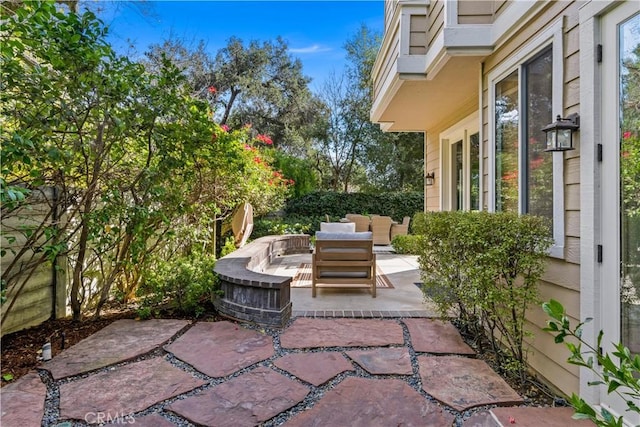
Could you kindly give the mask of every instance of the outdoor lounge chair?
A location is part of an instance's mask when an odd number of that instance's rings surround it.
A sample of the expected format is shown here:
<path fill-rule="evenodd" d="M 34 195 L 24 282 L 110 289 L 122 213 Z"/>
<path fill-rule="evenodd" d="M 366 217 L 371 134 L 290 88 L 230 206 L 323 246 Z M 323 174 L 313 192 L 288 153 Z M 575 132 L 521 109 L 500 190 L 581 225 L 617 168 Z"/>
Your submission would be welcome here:
<path fill-rule="evenodd" d="M 369 288 L 373 297 L 376 298 L 376 258 L 373 252 L 372 232 L 349 233 L 316 232 L 315 251 L 312 256 L 312 297 L 316 297 L 316 291 L 318 287 L 339 288 Z"/>
<path fill-rule="evenodd" d="M 407 235 L 410 221 L 411 218 L 409 216 L 405 216 L 402 223 L 400 224 L 392 224 L 390 232 L 390 239 L 393 240 L 393 238 L 397 235 Z"/>
<path fill-rule="evenodd" d="M 387 216 L 373 216 L 371 219 L 371 229 L 373 236 L 373 245 L 388 245 L 391 243 L 390 236 L 390 232 L 393 220 Z"/>
<path fill-rule="evenodd" d="M 355 232 L 365 232 L 370 230 L 370 223 L 371 221 L 369 217 L 365 215 L 353 214 L 346 214 L 345 217 L 348 220 L 355 223 Z"/>

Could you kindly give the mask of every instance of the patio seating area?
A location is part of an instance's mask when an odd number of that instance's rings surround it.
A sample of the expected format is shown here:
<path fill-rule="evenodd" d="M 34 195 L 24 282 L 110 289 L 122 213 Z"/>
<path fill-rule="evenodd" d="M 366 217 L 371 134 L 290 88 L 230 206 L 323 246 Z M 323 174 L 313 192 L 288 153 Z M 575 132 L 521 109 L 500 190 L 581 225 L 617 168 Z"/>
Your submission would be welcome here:
<path fill-rule="evenodd" d="M 362 232 L 371 231 L 373 234 L 373 245 L 390 245 L 393 238 L 397 235 L 404 235 L 408 234 L 410 221 L 411 217 L 407 216 L 404 217 L 402 223 L 398 223 L 388 216 L 376 215 L 371 216 L 356 214 L 347 214 L 340 221 L 340 223 L 349 224 L 354 224 L 355 228 L 355 232 Z"/>

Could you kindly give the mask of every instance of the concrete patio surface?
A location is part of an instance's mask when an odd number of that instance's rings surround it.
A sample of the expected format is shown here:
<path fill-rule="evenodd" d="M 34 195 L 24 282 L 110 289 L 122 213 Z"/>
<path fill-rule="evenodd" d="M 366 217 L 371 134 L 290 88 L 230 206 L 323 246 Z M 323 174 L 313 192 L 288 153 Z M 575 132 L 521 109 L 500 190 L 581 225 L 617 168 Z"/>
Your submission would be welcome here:
<path fill-rule="evenodd" d="M 406 426 L 463 427 L 516 425 L 521 426 L 582 426 L 590 423 L 571 420 L 572 411 L 567 408 L 530 408 L 516 392 L 484 362 L 475 358 L 458 333 L 448 322 L 426 318 L 301 318 L 294 319 L 283 329 L 265 329 L 255 325 L 227 321 L 187 323 L 173 320 L 117 321 L 65 351 L 34 372 L 1 389 L 2 426 L 67 426 L 108 424 L 146 426 L 328 426 Z"/>
<path fill-rule="evenodd" d="M 421 282 L 417 256 L 393 254 L 391 246 L 379 246 L 374 248 L 377 266 L 387 277 L 393 285 L 393 289 L 377 288 L 377 298 L 373 298 L 367 289 L 318 289 L 317 298 L 311 297 L 311 288 L 291 288 L 291 296 L 293 316 L 322 317 L 438 317 L 434 304 L 424 300 L 422 292 L 415 283 Z M 299 254 L 278 257 L 266 272 L 277 275 L 294 277 L 301 263 L 311 263 L 311 254 Z"/>

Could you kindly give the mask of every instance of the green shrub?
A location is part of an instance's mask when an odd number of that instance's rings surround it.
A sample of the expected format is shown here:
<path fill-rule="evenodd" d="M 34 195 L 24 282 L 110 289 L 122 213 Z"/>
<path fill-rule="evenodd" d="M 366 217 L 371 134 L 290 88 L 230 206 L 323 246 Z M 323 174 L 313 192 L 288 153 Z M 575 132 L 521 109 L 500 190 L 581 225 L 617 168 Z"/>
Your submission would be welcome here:
<path fill-rule="evenodd" d="M 333 221 L 343 217 L 348 213 L 361 214 L 377 214 L 391 217 L 397 221 L 402 221 L 404 216 L 411 216 L 423 210 L 424 197 L 422 192 L 403 192 L 368 194 L 362 193 L 314 192 L 301 197 L 288 200 L 285 209 L 286 215 L 294 215 L 312 217 L 329 215 Z"/>
<path fill-rule="evenodd" d="M 251 239 L 255 239 L 269 235 L 296 234 L 314 234 L 319 228 L 321 221 L 326 221 L 324 216 L 307 217 L 301 216 L 285 216 L 287 217 L 265 218 L 259 218 L 254 221 L 254 227 L 251 235 Z"/>
<path fill-rule="evenodd" d="M 234 241 L 234 236 L 230 236 L 225 238 L 224 243 L 220 251 L 220 258 L 221 258 L 233 252 L 237 249 L 235 244 Z"/>
<path fill-rule="evenodd" d="M 432 212 L 419 214 L 414 219 L 414 232 L 422 236 L 417 240 L 419 260 L 424 284 L 423 290 L 436 304 L 441 314 L 446 316 L 455 310 L 462 325 L 471 331 L 480 334 L 485 330 L 489 332 L 489 340 L 499 357 L 505 352 L 501 365 L 514 367 L 518 373 L 523 374 L 526 355 L 523 347 L 525 314 L 529 305 L 538 303 L 537 283 L 543 272 L 548 249 L 552 242 L 548 225 L 544 218 L 510 213 L 467 212 Z"/>
<path fill-rule="evenodd" d="M 210 305 L 213 299 L 219 292 L 218 280 L 213 270 L 215 263 L 215 259 L 212 255 L 204 254 L 196 254 L 186 257 L 181 257 L 167 261 L 158 262 L 156 268 L 151 271 L 148 277 L 138 290 L 138 295 L 141 299 L 141 307 L 138 315 L 148 315 L 164 310 L 198 317 L 204 313 Z"/>
<path fill-rule="evenodd" d="M 603 334 L 600 330 L 595 347 L 582 340 L 582 326 L 592 319 L 587 319 L 572 329 L 564 308 L 561 303 L 552 299 L 542 305 L 544 312 L 553 319 L 546 322 L 548 326 L 543 330 L 555 333 L 555 343 L 565 343 L 570 352 L 568 363 L 590 369 L 597 376 L 598 380 L 588 385 L 606 385 L 608 394 L 615 394 L 627 403 L 627 412 L 640 414 L 640 355 L 632 355 L 629 349 L 620 343 L 614 345 L 616 350 L 611 355 L 597 350 L 602 348 Z M 624 415 L 616 418 L 604 407 L 591 406 L 578 395 L 573 394 L 570 400 L 576 412 L 573 417 L 577 419 L 591 419 L 597 426 L 614 427 L 623 427 Z M 565 337 L 571 337 L 575 342 L 565 342 Z M 582 351 L 584 345 L 587 351 Z M 596 361 L 598 366 L 593 366 Z"/>
<path fill-rule="evenodd" d="M 392 245 L 394 249 L 397 254 L 418 254 L 420 245 L 418 241 L 420 237 L 415 235 L 396 235 L 392 240 Z"/>

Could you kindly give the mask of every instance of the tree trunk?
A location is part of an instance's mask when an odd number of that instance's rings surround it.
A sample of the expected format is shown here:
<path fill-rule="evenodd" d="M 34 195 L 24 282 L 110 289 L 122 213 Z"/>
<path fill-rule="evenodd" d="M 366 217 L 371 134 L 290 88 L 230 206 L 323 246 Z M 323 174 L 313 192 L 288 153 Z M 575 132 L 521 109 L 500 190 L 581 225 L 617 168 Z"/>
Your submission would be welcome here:
<path fill-rule="evenodd" d="M 93 197 L 93 190 L 90 188 L 85 200 L 81 223 L 81 232 L 78 245 L 78 253 L 76 259 L 76 263 L 74 267 L 73 274 L 72 286 L 70 295 L 71 299 L 72 318 L 75 322 L 81 320 L 81 302 L 79 299 L 79 292 L 82 285 L 82 272 L 86 255 L 89 232 L 89 225 L 86 216 L 91 209 Z"/>

